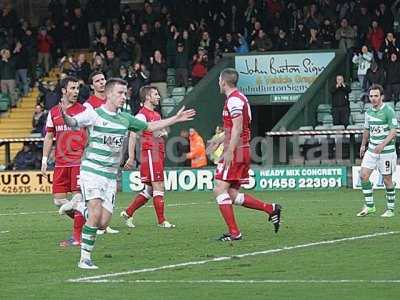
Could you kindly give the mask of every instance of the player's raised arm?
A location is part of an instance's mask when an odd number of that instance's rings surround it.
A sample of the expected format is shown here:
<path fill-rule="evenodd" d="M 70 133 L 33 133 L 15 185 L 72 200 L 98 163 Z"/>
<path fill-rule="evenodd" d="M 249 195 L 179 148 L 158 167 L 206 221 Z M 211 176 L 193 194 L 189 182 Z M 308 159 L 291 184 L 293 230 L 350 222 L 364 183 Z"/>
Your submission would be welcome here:
<path fill-rule="evenodd" d="M 192 109 L 185 110 L 185 109 L 184 105 L 178 112 L 177 114 L 169 118 L 157 121 L 151 122 L 148 125 L 148 126 L 147 130 L 152 131 L 160 130 L 173 125 L 177 123 L 189 121 L 193 120 L 195 115 L 196 115 L 196 110 Z"/>
<path fill-rule="evenodd" d="M 67 107 L 66 105 L 62 100 L 59 105 L 61 110 L 62 116 L 66 125 L 75 130 L 76 130 L 82 127 L 87 127 L 93 125 L 97 117 L 97 113 L 94 110 L 90 109 L 86 109 L 82 112 L 74 116 L 70 116 L 66 113 Z"/>

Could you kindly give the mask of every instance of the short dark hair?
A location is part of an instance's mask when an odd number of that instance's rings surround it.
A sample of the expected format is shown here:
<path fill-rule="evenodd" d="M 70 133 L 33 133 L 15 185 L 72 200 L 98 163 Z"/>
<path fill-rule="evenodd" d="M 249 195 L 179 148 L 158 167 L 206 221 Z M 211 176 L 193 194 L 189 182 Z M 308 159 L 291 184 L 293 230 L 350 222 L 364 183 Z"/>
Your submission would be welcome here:
<path fill-rule="evenodd" d="M 127 86 L 128 85 L 127 81 L 124 80 L 120 78 L 115 78 L 115 77 L 113 78 L 109 78 L 111 79 L 107 80 L 105 87 L 105 91 L 106 93 L 110 90 L 114 88 L 114 86 L 119 85 Z"/>
<path fill-rule="evenodd" d="M 79 79 L 77 77 L 71 76 L 67 76 L 61 80 L 60 83 L 60 88 L 63 89 L 63 88 L 66 89 L 68 85 L 69 82 L 79 82 Z"/>
<path fill-rule="evenodd" d="M 368 91 L 368 93 L 372 90 L 379 90 L 381 96 L 384 95 L 384 91 L 383 87 L 379 84 L 378 84 L 375 83 L 371 85 Z"/>
<path fill-rule="evenodd" d="M 95 70 L 97 71 L 93 71 L 89 76 L 89 84 L 93 84 L 93 78 L 96 76 L 101 74 L 105 76 L 104 72 L 100 70 Z"/>
<path fill-rule="evenodd" d="M 146 96 L 148 96 L 152 90 L 158 90 L 155 86 L 147 85 L 142 87 L 141 87 L 139 91 L 139 97 L 141 102 L 144 103 L 146 99 Z"/>
<path fill-rule="evenodd" d="M 230 86 L 232 87 L 236 87 L 238 82 L 239 76 L 238 72 L 233 68 L 225 68 L 220 74 L 221 78 Z"/>

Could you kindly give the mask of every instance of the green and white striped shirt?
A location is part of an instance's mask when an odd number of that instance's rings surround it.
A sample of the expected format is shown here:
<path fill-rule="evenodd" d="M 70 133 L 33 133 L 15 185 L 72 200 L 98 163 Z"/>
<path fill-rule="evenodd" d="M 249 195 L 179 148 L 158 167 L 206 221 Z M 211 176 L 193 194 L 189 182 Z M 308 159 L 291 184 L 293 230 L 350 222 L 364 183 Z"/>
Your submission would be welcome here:
<path fill-rule="evenodd" d="M 78 123 L 78 127 L 88 127 L 88 143 L 81 164 L 81 172 L 87 172 L 111 179 L 115 179 L 119 168 L 121 152 L 124 139 L 126 137 L 128 130 L 136 132 L 148 129 L 148 123 L 142 121 L 135 118 L 130 114 L 122 112 L 111 112 L 102 107 L 95 110 L 87 109 L 81 113 L 74 116 Z"/>
<path fill-rule="evenodd" d="M 397 121 L 395 113 L 391 107 L 385 104 L 383 104 L 379 109 L 369 108 L 365 113 L 365 121 L 364 128 L 369 131 L 369 139 L 368 150 L 372 153 L 376 146 L 382 143 L 383 140 L 388 136 L 391 129 L 397 129 Z M 395 140 L 393 139 L 386 145 L 381 153 L 383 154 L 395 152 Z"/>

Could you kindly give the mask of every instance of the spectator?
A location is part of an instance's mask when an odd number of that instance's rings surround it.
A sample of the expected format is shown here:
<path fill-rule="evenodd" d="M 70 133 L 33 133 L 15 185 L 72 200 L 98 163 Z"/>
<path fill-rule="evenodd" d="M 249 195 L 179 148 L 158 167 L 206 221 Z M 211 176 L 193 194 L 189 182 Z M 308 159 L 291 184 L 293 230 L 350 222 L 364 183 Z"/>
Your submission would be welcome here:
<path fill-rule="evenodd" d="M 393 30 L 393 26 L 394 18 L 392 13 L 390 9 L 387 9 L 385 4 L 382 0 L 381 3 L 379 3 L 378 7 L 375 11 L 375 18 L 376 16 L 378 22 L 382 27 L 382 28 L 385 33 L 394 31 Z"/>
<path fill-rule="evenodd" d="M 115 53 L 113 49 L 107 49 L 106 52 L 106 58 L 104 62 L 104 74 L 105 72 L 107 78 L 116 77 L 120 76 L 119 75 L 119 69 L 121 64 L 119 58 L 115 56 Z"/>
<path fill-rule="evenodd" d="M 306 49 L 307 41 L 307 32 L 306 28 L 303 23 L 299 23 L 298 22 L 297 27 L 293 35 L 293 49 L 296 50 L 304 50 Z"/>
<path fill-rule="evenodd" d="M 1 59 L 0 64 L 0 80 L 1 92 L 8 95 L 11 100 L 11 107 L 17 107 L 18 96 L 16 92 L 16 62 L 15 57 L 11 57 L 10 50 L 8 49 L 2 49 L 0 52 Z"/>
<path fill-rule="evenodd" d="M 141 30 L 139 34 L 139 43 L 141 46 L 143 60 L 147 63 L 149 58 L 152 54 L 152 38 L 151 34 L 149 30 L 149 27 L 147 23 L 143 23 L 141 26 Z"/>
<path fill-rule="evenodd" d="M 395 0 L 392 5 L 391 8 L 392 13 L 394 17 L 393 30 L 397 37 L 400 31 L 400 4 L 399 6 L 400 0 Z"/>
<path fill-rule="evenodd" d="M 359 84 L 361 85 L 363 91 L 366 92 L 369 86 L 367 81 L 366 78 L 367 71 L 370 67 L 373 60 L 373 56 L 371 52 L 369 52 L 368 48 L 365 44 L 361 49 L 361 53 L 355 53 L 352 60 L 353 62 L 354 63 L 358 65 L 357 73 L 358 77 Z"/>
<path fill-rule="evenodd" d="M 196 55 L 194 55 L 192 63 L 192 70 L 191 74 L 193 83 L 195 84 L 199 82 L 207 73 L 208 72 L 207 68 L 208 62 L 208 58 L 204 49 L 205 48 L 199 47 Z"/>
<path fill-rule="evenodd" d="M 49 111 L 53 106 L 57 105 L 61 96 L 60 93 L 56 90 L 56 86 L 55 82 L 51 81 L 46 83 L 44 83 L 41 81 L 39 81 L 38 88 L 41 93 L 42 93 L 44 100 L 44 110 Z"/>
<path fill-rule="evenodd" d="M 40 103 L 35 106 L 35 110 L 33 114 L 32 121 L 32 133 L 38 133 L 43 134 L 45 128 L 47 115 L 46 114 L 44 111 L 43 107 Z"/>
<path fill-rule="evenodd" d="M 183 160 L 177 164 L 182 167 L 189 167 L 191 163 L 191 161 L 187 158 L 187 154 L 190 152 L 189 139 L 189 132 L 184 129 L 180 131 L 180 140 L 177 141 L 177 157 Z"/>
<path fill-rule="evenodd" d="M 319 34 L 318 29 L 314 28 L 310 28 L 309 31 L 309 39 L 307 45 L 307 49 L 313 50 L 317 50 L 321 48 L 322 44 L 322 41 Z"/>
<path fill-rule="evenodd" d="M 27 142 L 24 142 L 23 148 L 17 153 L 13 161 L 12 165 L 12 169 L 15 170 L 30 170 L 35 168 L 35 161 L 36 157 L 34 152 L 33 149 L 33 145 Z"/>
<path fill-rule="evenodd" d="M 141 87 L 146 85 L 149 84 L 149 77 L 150 75 L 144 64 L 135 63 L 131 72 L 131 75 L 132 79 L 128 88 L 129 88 L 130 92 L 130 98 L 129 102 L 131 109 L 132 114 L 135 115 L 137 114 L 141 107 L 140 105 L 140 101 L 139 92 Z"/>
<path fill-rule="evenodd" d="M 183 43 L 178 43 L 177 48 L 175 68 L 176 66 L 176 86 L 180 87 L 182 86 L 187 87 L 188 85 L 188 69 L 189 63 L 188 52 L 185 48 Z"/>
<path fill-rule="evenodd" d="M 86 61 L 86 56 L 84 53 L 80 53 L 77 58 L 77 60 L 74 60 L 71 56 L 69 61 L 71 66 L 70 73 L 69 75 L 76 77 L 83 80 L 86 83 L 88 83 L 89 76 L 91 72 L 91 68 L 90 64 Z"/>
<path fill-rule="evenodd" d="M 223 141 L 225 134 L 224 130 L 220 126 L 216 126 L 215 133 L 211 139 L 207 141 L 207 144 L 211 145 L 215 145 L 211 148 L 207 148 L 207 152 L 209 155 L 210 160 L 216 165 L 218 164 L 223 153 L 224 145 L 223 146 Z"/>
<path fill-rule="evenodd" d="M 383 42 L 381 51 L 383 55 L 384 60 L 390 60 L 391 54 L 394 53 L 398 54 L 400 52 L 399 48 L 400 48 L 398 43 L 392 32 L 388 32 L 386 35 L 384 42 Z"/>
<path fill-rule="evenodd" d="M 254 50 L 258 52 L 265 52 L 271 50 L 273 46 L 271 41 L 264 31 L 265 30 L 260 29 L 258 32 L 258 34 L 252 42 L 251 45 L 253 49 Z"/>
<path fill-rule="evenodd" d="M 177 44 L 178 38 L 180 34 L 177 30 L 174 24 L 171 24 L 169 31 L 167 35 L 166 46 L 166 51 L 167 67 L 170 68 L 174 67 L 175 63 Z"/>
<path fill-rule="evenodd" d="M 350 26 L 349 26 L 347 18 L 343 18 L 340 23 L 340 28 L 338 28 L 335 34 L 335 39 L 338 41 L 339 45 L 339 49 L 342 49 L 346 51 L 350 50 L 354 47 L 355 43 L 355 34 L 354 29 Z"/>
<path fill-rule="evenodd" d="M 123 32 L 121 35 L 121 40 L 117 43 L 116 48 L 116 52 L 119 58 L 120 58 L 121 64 L 127 67 L 132 63 L 133 57 L 134 48 L 133 44 L 129 41 L 127 32 Z"/>
<path fill-rule="evenodd" d="M 39 65 L 43 64 L 45 74 L 47 75 L 50 69 L 50 55 L 51 49 L 54 44 L 53 38 L 47 34 L 47 31 L 45 27 L 40 27 L 39 32 L 37 39 L 38 53 L 38 63 Z"/>
<path fill-rule="evenodd" d="M 358 29 L 358 34 L 361 40 L 365 41 L 366 38 L 371 26 L 372 20 L 371 14 L 370 14 L 366 5 L 361 5 L 359 11 L 356 15 L 355 21 L 357 25 Z"/>
<path fill-rule="evenodd" d="M 384 86 L 385 80 L 385 73 L 383 69 L 374 61 L 373 61 L 370 68 L 367 70 L 366 77 L 368 84 L 368 86 L 371 86 L 373 84 L 378 84 L 382 86 Z"/>
<path fill-rule="evenodd" d="M 88 29 L 89 41 L 93 41 L 100 30 L 102 22 L 104 19 L 104 0 L 88 0 L 86 4 L 85 10 L 85 14 L 87 19 L 88 25 Z"/>
<path fill-rule="evenodd" d="M 396 102 L 400 100 L 399 95 L 400 97 L 400 62 L 398 59 L 398 54 L 394 53 L 392 53 L 390 57 L 390 60 L 384 64 L 385 71 L 386 71 L 385 94 L 385 101 L 394 101 Z"/>
<path fill-rule="evenodd" d="M 29 90 L 29 85 L 27 73 L 28 73 L 29 59 L 28 53 L 27 51 L 20 41 L 19 40 L 16 44 L 14 51 L 14 55 L 16 63 L 16 71 L 17 87 L 19 88 L 21 96 L 25 96 L 28 94 Z"/>
<path fill-rule="evenodd" d="M 376 58 L 380 60 L 383 58 L 381 50 L 385 37 L 383 29 L 379 26 L 377 21 L 375 20 L 373 21 L 372 22 L 372 27 L 370 31 L 367 35 L 367 40 L 370 45 L 371 45 L 371 50 L 372 50 L 375 57 Z"/>
<path fill-rule="evenodd" d="M 151 85 L 155 86 L 158 90 L 162 99 L 166 97 L 167 97 L 167 82 L 166 84 L 167 76 L 167 66 L 160 51 L 156 50 L 153 57 L 150 57 L 150 79 Z"/>
<path fill-rule="evenodd" d="M 238 44 L 236 48 L 235 46 L 235 52 L 238 53 L 244 54 L 249 52 L 249 48 L 246 40 L 242 34 L 238 33 Z"/>
<path fill-rule="evenodd" d="M 82 11 L 80 7 L 78 7 L 73 9 L 73 15 L 71 19 L 71 28 L 73 36 L 74 46 L 74 48 L 79 49 L 87 48 L 89 45 L 88 24 L 86 17 L 82 14 Z"/>
<path fill-rule="evenodd" d="M 276 43 L 275 48 L 274 50 L 283 51 L 291 50 L 291 45 L 290 40 L 289 40 L 285 31 L 281 29 L 279 29 L 278 35 Z"/>
<path fill-rule="evenodd" d="M 228 32 L 228 33 L 225 34 L 225 38 L 222 42 L 222 48 L 221 50 L 225 53 L 230 53 L 235 52 L 235 47 L 237 46 L 237 42 L 233 39 L 232 34 Z"/>
<path fill-rule="evenodd" d="M 349 115 L 350 111 L 349 104 L 349 93 L 351 92 L 351 88 L 344 81 L 343 75 L 337 75 L 335 85 L 331 88 L 332 100 L 332 107 L 333 125 L 343 125 L 347 126 L 349 123 Z"/>
<path fill-rule="evenodd" d="M 321 27 L 320 33 L 322 45 L 323 48 L 328 49 L 333 48 L 335 43 L 335 33 L 334 28 L 329 19 L 325 19 L 322 24 Z"/>
<path fill-rule="evenodd" d="M 190 152 L 185 157 L 191 161 L 191 167 L 194 168 L 201 168 L 207 165 L 207 161 L 205 145 L 203 140 L 201 136 L 199 135 L 195 129 L 191 128 L 189 130 L 189 138 Z"/>
<path fill-rule="evenodd" d="M 94 52 L 93 55 L 92 67 L 92 71 L 103 71 L 105 70 L 105 66 L 104 57 L 101 53 Z"/>
<path fill-rule="evenodd" d="M 162 25 L 160 21 L 156 21 L 155 20 L 154 25 L 152 32 L 152 51 L 158 50 L 162 53 L 166 54 L 166 38 L 167 40 L 165 28 Z"/>

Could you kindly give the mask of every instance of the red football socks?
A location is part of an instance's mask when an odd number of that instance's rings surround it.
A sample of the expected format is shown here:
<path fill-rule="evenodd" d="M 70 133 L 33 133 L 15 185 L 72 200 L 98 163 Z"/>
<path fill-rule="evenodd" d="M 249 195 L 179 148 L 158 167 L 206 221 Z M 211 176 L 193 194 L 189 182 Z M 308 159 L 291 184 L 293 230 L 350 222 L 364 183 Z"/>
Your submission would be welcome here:
<path fill-rule="evenodd" d="M 223 217 L 227 226 L 228 226 L 229 232 L 233 237 L 236 237 L 240 235 L 240 232 L 236 223 L 233 210 L 232 204 L 220 204 L 219 207 L 221 214 Z"/>
<path fill-rule="evenodd" d="M 142 206 L 147 203 L 148 199 L 140 193 L 140 194 L 137 195 L 135 199 L 134 199 L 126 210 L 126 213 L 130 216 L 132 216 L 136 210 Z"/>
<path fill-rule="evenodd" d="M 157 217 L 158 221 L 158 224 L 162 224 L 165 220 L 164 213 L 164 198 L 163 200 L 164 193 L 162 192 L 154 191 L 153 194 L 153 203 Z"/>
<path fill-rule="evenodd" d="M 73 234 L 73 239 L 78 242 L 80 243 L 81 241 L 82 229 L 85 223 L 85 219 L 81 213 L 77 211 L 75 211 L 74 215 Z"/>
<path fill-rule="evenodd" d="M 272 204 L 266 203 L 248 194 L 244 194 L 244 199 L 243 206 L 244 206 L 248 208 L 264 211 L 270 214 L 273 212 L 273 208 Z"/>

